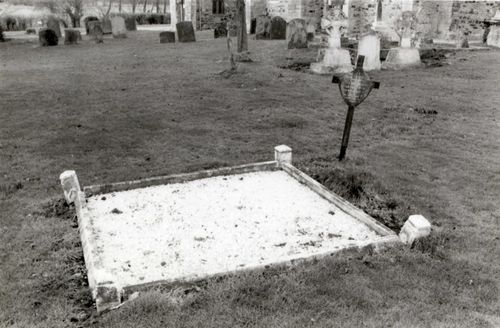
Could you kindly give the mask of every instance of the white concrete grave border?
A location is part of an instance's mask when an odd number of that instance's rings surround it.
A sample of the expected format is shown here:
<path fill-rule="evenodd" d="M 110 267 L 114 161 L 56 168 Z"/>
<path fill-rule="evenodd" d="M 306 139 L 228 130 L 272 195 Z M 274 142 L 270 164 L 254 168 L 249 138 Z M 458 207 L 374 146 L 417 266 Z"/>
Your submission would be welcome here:
<path fill-rule="evenodd" d="M 117 286 L 113 281 L 113 277 L 106 274 L 100 264 L 96 259 L 99 250 L 96 249 L 92 231 L 93 227 L 92 220 L 86 205 L 87 197 L 100 194 L 168 184 L 186 182 L 204 178 L 263 171 L 271 171 L 282 170 L 308 188 L 349 215 L 366 225 L 381 237 L 368 244 L 350 246 L 337 250 L 315 254 L 306 258 L 299 258 L 271 264 L 275 265 L 287 265 L 314 258 L 319 258 L 331 255 L 341 250 L 354 249 L 370 246 L 377 250 L 394 244 L 401 243 L 397 234 L 361 210 L 357 208 L 341 197 L 335 194 L 313 179 L 292 165 L 292 151 L 290 147 L 282 145 L 274 148 L 275 160 L 271 161 L 200 171 L 189 173 L 155 177 L 138 180 L 106 184 L 88 186 L 81 189 L 75 171 L 65 171 L 60 176 L 61 183 L 66 201 L 75 205 L 89 284 L 98 312 L 108 310 L 120 305 L 124 296 L 132 290 L 142 286 L 148 286 L 158 284 L 175 283 L 171 281 L 157 281 L 134 286 Z M 251 270 L 268 267 L 268 265 L 245 267 L 235 271 Z M 184 282 L 190 281 L 188 277 L 177 282 Z M 234 273 L 231 271 L 219 273 L 223 274 Z M 203 279 L 208 277 L 199 277 L 195 280 Z"/>

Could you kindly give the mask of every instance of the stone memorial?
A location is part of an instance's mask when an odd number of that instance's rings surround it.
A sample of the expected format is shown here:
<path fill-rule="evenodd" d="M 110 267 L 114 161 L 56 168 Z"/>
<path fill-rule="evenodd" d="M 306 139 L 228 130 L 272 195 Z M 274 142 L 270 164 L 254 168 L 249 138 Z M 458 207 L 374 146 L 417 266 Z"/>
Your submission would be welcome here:
<path fill-rule="evenodd" d="M 137 31 L 137 23 L 135 17 L 127 17 L 125 18 L 125 22 L 126 30 L 129 31 Z"/>
<path fill-rule="evenodd" d="M 89 16 L 84 19 L 84 23 L 86 31 L 87 36 L 90 32 L 89 24 L 90 22 L 99 21 L 99 19 L 97 17 L 93 16 Z"/>
<path fill-rule="evenodd" d="M 259 15 L 261 16 L 257 16 L 256 21 L 255 38 L 258 40 L 262 40 L 260 39 L 266 40 L 270 39 L 270 35 L 271 19 L 269 16 L 265 15 Z"/>
<path fill-rule="evenodd" d="M 159 35 L 160 39 L 160 43 L 175 43 L 175 32 L 171 31 L 163 31 L 162 33 L 161 31 Z"/>
<path fill-rule="evenodd" d="M 102 19 L 101 23 L 102 23 L 101 27 L 102 27 L 103 34 L 111 34 L 112 32 L 112 24 L 110 19 L 106 17 Z"/>
<path fill-rule="evenodd" d="M 256 18 L 252 18 L 251 20 L 250 27 L 250 34 L 255 34 L 256 32 L 256 25 L 257 21 Z"/>
<path fill-rule="evenodd" d="M 195 36 L 193 25 L 191 21 L 184 21 L 176 24 L 178 40 L 180 42 L 194 42 L 196 41 Z"/>
<path fill-rule="evenodd" d="M 111 19 L 111 23 L 112 31 L 113 38 L 126 38 L 127 36 L 126 31 L 127 31 L 124 18 L 119 16 L 116 16 Z"/>
<path fill-rule="evenodd" d="M 414 12 L 409 11 L 405 11 L 397 22 L 397 31 L 401 38 L 400 47 L 390 49 L 386 57 L 383 67 L 390 69 L 396 69 L 420 65 L 421 63 L 419 50 L 412 45 L 412 38 L 414 37 L 416 29 L 416 16 Z"/>
<path fill-rule="evenodd" d="M 65 39 L 64 44 L 67 45 L 78 44 L 78 41 L 81 40 L 81 34 L 79 30 L 71 29 L 65 29 Z"/>
<path fill-rule="evenodd" d="M 381 70 L 380 51 L 380 39 L 375 32 L 371 31 L 364 35 L 359 42 L 358 47 L 358 57 L 362 55 L 365 57 L 364 64 L 364 71 Z"/>
<path fill-rule="evenodd" d="M 228 31 L 225 23 L 218 23 L 215 25 L 214 32 L 214 38 L 220 38 L 227 37 L 228 35 Z"/>
<path fill-rule="evenodd" d="M 487 45 L 500 48 L 500 8 L 498 8 L 494 17 L 487 22 L 490 26 L 490 30 L 488 34 L 486 39 L 486 43 Z"/>
<path fill-rule="evenodd" d="M 282 18 L 278 16 L 276 16 L 271 18 L 270 25 L 270 39 L 275 40 L 285 40 L 286 38 L 286 31 L 287 25 L 286 21 Z"/>
<path fill-rule="evenodd" d="M 287 29 L 287 41 L 288 49 L 295 49 L 295 48 L 299 49 L 308 47 L 307 38 L 306 26 L 305 20 L 300 18 L 296 18 L 291 20 L 288 24 Z"/>
<path fill-rule="evenodd" d="M 58 39 L 59 39 L 55 31 L 52 30 L 47 28 L 46 28 L 39 30 L 39 42 L 41 46 L 57 46 L 58 44 Z"/>
<path fill-rule="evenodd" d="M 48 20 L 47 21 L 47 29 L 49 29 L 55 32 L 58 38 L 61 38 L 62 34 L 61 33 L 60 25 L 60 21 L 57 17 L 53 16 L 49 16 Z"/>
<path fill-rule="evenodd" d="M 91 21 L 88 23 L 89 31 L 89 35 L 94 39 L 96 43 L 103 43 L 103 32 L 102 25 L 100 21 Z"/>
<path fill-rule="evenodd" d="M 319 74 L 344 73 L 351 72 L 353 68 L 349 51 L 341 48 L 341 35 L 347 27 L 348 22 L 346 17 L 340 8 L 336 8 L 332 13 L 322 20 L 321 25 L 323 29 L 329 34 L 328 43 L 328 48 L 324 49 L 324 56 L 322 60 L 316 63 L 312 63 L 310 68 L 312 72 Z"/>
<path fill-rule="evenodd" d="M 310 42 L 314 40 L 316 31 L 316 26 L 314 23 L 310 22 L 309 21 L 306 25 L 307 41 Z"/>

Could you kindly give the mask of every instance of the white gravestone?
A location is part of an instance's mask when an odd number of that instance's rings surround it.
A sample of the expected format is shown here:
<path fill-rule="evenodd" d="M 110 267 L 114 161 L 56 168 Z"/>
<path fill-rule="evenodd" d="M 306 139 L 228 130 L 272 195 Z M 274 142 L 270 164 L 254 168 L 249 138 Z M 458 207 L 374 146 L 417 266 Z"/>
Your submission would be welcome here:
<path fill-rule="evenodd" d="M 125 38 L 127 37 L 126 32 L 126 27 L 124 18 L 117 16 L 116 16 L 111 19 L 112 33 L 113 37 L 116 38 Z"/>
<path fill-rule="evenodd" d="M 374 33 L 370 33 L 370 34 L 363 36 L 359 42 L 358 47 L 358 58 L 360 55 L 365 56 L 364 64 L 364 68 L 365 71 L 377 70 L 381 70 L 380 51 L 380 38 Z"/>
<path fill-rule="evenodd" d="M 412 37 L 414 36 L 416 28 L 416 13 L 409 11 L 407 11 L 402 13 L 401 17 L 397 21 L 398 32 L 401 37 L 400 47 L 390 49 L 383 65 L 384 68 L 397 69 L 408 67 L 417 66 L 421 64 L 421 62 L 419 50 L 412 46 Z"/>

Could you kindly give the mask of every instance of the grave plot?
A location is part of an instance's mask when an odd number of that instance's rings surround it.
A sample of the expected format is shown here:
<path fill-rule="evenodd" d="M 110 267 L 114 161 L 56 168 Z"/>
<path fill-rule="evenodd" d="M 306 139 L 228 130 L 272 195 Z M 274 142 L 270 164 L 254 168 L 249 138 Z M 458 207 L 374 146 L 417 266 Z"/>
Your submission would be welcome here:
<path fill-rule="evenodd" d="M 275 161 L 114 184 L 86 187 L 82 193 L 73 170 L 64 172 L 61 179 L 66 198 L 75 202 L 89 281 L 99 312 L 117 306 L 126 292 L 144 285 L 198 280 L 210 276 L 327 255 L 343 249 L 397 242 L 398 238 L 393 232 L 331 192 L 291 165 L 291 149 L 285 146 L 277 146 L 275 152 Z"/>

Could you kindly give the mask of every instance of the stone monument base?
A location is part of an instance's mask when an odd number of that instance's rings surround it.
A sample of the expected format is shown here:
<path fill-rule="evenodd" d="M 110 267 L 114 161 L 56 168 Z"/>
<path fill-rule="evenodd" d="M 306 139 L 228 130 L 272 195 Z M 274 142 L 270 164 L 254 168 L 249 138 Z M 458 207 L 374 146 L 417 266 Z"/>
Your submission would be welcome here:
<path fill-rule="evenodd" d="M 350 52 L 346 49 L 334 48 L 332 49 L 326 49 L 324 57 L 322 61 L 315 63 L 311 63 L 310 69 L 313 73 L 320 74 L 343 73 L 347 73 L 352 71 L 353 69 L 351 62 Z"/>
<path fill-rule="evenodd" d="M 489 33 L 487 39 L 487 45 L 500 48 L 500 25 L 492 25 Z"/>
<path fill-rule="evenodd" d="M 408 67 L 417 66 L 421 64 L 420 54 L 418 49 L 414 48 L 403 48 L 399 47 L 390 49 L 382 68 L 389 69 L 398 69 Z"/>

